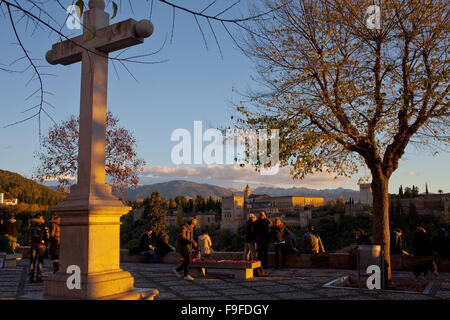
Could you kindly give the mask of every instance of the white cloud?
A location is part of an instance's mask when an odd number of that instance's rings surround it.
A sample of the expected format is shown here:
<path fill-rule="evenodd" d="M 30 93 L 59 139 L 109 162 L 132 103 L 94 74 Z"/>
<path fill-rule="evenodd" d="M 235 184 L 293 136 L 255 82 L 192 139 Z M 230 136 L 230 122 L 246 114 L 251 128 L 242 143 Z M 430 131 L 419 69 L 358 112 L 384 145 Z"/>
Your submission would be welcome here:
<path fill-rule="evenodd" d="M 416 177 L 420 176 L 420 173 L 418 172 L 417 172 L 410 171 L 406 172 L 406 174 L 412 177 Z"/>
<path fill-rule="evenodd" d="M 189 179 L 194 179 L 221 180 L 225 182 L 247 183 L 270 186 L 298 186 L 315 188 L 334 187 L 342 186 L 349 183 L 350 179 L 342 177 L 334 178 L 334 176 L 325 172 L 321 172 L 309 175 L 303 180 L 293 180 L 292 176 L 289 172 L 289 168 L 280 168 L 276 175 L 262 175 L 254 170 L 251 166 L 241 167 L 238 165 L 211 165 L 199 167 L 175 166 L 150 166 L 144 167 L 143 176 L 149 178 Z"/>

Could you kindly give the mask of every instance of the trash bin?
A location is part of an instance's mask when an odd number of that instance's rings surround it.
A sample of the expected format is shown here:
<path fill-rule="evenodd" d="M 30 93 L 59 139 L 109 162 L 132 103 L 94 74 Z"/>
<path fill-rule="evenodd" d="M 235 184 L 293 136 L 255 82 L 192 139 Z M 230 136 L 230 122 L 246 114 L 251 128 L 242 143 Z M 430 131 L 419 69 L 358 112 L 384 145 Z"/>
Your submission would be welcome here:
<path fill-rule="evenodd" d="M 359 245 L 358 248 L 358 282 L 361 275 L 371 275 L 367 273 L 367 268 L 372 265 L 376 265 L 380 268 L 381 276 L 381 285 L 384 289 L 384 279 L 383 256 L 383 249 L 381 245 Z"/>

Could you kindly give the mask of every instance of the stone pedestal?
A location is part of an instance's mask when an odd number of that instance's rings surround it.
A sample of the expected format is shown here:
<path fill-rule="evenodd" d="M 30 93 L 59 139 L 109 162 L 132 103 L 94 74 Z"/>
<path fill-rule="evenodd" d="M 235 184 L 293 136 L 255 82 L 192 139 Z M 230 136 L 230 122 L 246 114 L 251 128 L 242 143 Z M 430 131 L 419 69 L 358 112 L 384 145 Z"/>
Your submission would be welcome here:
<path fill-rule="evenodd" d="M 60 270 L 45 281 L 43 296 L 50 298 L 97 299 L 122 296 L 125 300 L 129 294 L 136 296 L 134 289 L 134 280 L 130 273 L 119 269 L 120 255 L 120 216 L 127 213 L 131 208 L 125 206 L 111 194 L 111 186 L 104 184 L 92 184 L 85 186 L 76 185 L 71 188 L 71 192 L 68 197 L 50 210 L 61 217 L 61 227 Z M 70 265 L 79 266 L 81 273 L 81 289 L 69 289 L 67 285 L 67 278 L 72 275 L 65 272 Z M 152 288 L 148 292 L 155 292 Z"/>

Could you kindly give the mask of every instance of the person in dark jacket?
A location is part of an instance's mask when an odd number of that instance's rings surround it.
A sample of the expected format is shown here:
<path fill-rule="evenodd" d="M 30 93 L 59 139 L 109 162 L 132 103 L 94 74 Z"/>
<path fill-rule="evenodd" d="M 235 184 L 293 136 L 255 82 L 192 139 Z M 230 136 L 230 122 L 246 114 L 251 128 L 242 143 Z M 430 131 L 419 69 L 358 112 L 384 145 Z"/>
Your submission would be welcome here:
<path fill-rule="evenodd" d="M 182 269 L 184 273 L 184 279 L 191 281 L 195 279 L 188 274 L 188 266 L 189 266 L 192 254 L 192 248 L 197 247 L 197 243 L 193 239 L 194 228 L 199 220 L 193 217 L 189 222 L 184 224 L 181 228 L 181 230 L 178 236 L 176 244 L 176 251 L 181 254 L 183 259 L 183 263 L 175 269 L 173 270 L 177 277 L 181 277 L 179 273 Z"/>
<path fill-rule="evenodd" d="M 161 258 L 168 254 L 169 252 L 173 251 L 169 244 L 169 237 L 168 233 L 162 230 L 154 232 L 153 232 L 151 236 L 151 242 L 154 246 L 155 247 L 155 251 L 158 257 Z"/>
<path fill-rule="evenodd" d="M 50 242 L 49 251 L 53 266 L 53 273 L 57 273 L 59 269 L 59 261 L 60 239 L 60 217 L 55 214 L 57 213 L 52 213 L 52 218 L 50 224 Z"/>
<path fill-rule="evenodd" d="M 396 229 L 391 233 L 390 248 L 390 253 L 393 254 L 408 254 L 403 248 L 402 234 L 402 230 L 400 229 Z"/>
<path fill-rule="evenodd" d="M 0 236 L 5 236 L 6 232 L 6 220 L 2 217 L 4 216 L 0 215 Z"/>
<path fill-rule="evenodd" d="M 30 266 L 29 278 L 30 284 L 34 282 L 36 260 L 38 260 L 38 269 L 36 277 L 36 282 L 42 282 L 42 276 L 43 262 L 45 254 L 49 239 L 48 229 L 45 225 L 45 221 L 42 217 L 41 213 L 37 212 L 30 223 Z"/>
<path fill-rule="evenodd" d="M 258 220 L 256 220 L 255 225 L 256 238 L 257 252 L 258 258 L 261 262 L 262 268 L 267 269 L 268 265 L 268 247 L 270 240 L 269 228 L 273 224 L 266 216 L 265 212 L 261 212 Z"/>
<path fill-rule="evenodd" d="M 301 251 L 297 249 L 297 241 L 295 236 L 292 232 L 292 230 L 288 227 L 286 227 L 286 229 L 287 233 L 285 237 L 286 247 L 286 254 L 294 254 L 300 255 Z"/>
<path fill-rule="evenodd" d="M 372 245 L 372 242 L 369 237 L 365 230 L 358 228 L 355 232 L 355 237 L 356 247 L 351 250 L 349 254 L 354 269 L 355 268 L 357 267 L 357 257 L 358 247 L 362 245 Z"/>
<path fill-rule="evenodd" d="M 356 231 L 356 244 L 357 246 L 364 245 L 372 245 L 372 242 L 366 231 L 360 228 L 359 227 Z"/>
<path fill-rule="evenodd" d="M 139 239 L 139 248 L 140 262 L 143 263 L 147 263 L 151 262 L 155 253 L 154 247 L 151 244 L 150 238 L 154 230 L 150 227 L 148 227 L 147 230 L 142 233 Z"/>
<path fill-rule="evenodd" d="M 420 227 L 418 227 L 414 235 L 413 240 L 413 245 L 412 250 L 414 255 L 419 256 L 424 256 L 431 255 L 431 241 L 429 236 L 424 228 Z"/>
<path fill-rule="evenodd" d="M 281 254 L 281 268 L 285 268 L 286 260 L 286 248 L 285 237 L 287 233 L 285 227 L 280 218 L 276 217 L 274 223 L 271 229 L 271 235 L 274 243 L 275 253 L 275 268 L 279 268 L 279 264 L 280 252 Z"/>
<path fill-rule="evenodd" d="M 256 249 L 257 251 L 256 242 L 256 234 L 255 225 L 256 217 L 253 213 L 249 214 L 249 218 L 245 224 L 243 229 L 244 237 L 244 260 L 249 260 L 256 261 L 257 259 L 257 254 Z"/>
<path fill-rule="evenodd" d="M 439 228 L 436 235 L 433 239 L 431 245 L 433 253 L 437 253 L 439 258 L 449 258 L 450 256 L 450 239 L 447 235 L 446 237 L 446 232 L 445 228 Z"/>
<path fill-rule="evenodd" d="M 14 214 L 11 214 L 9 220 L 7 220 L 6 225 L 6 235 L 9 239 L 11 243 L 11 246 L 13 250 L 14 253 L 17 245 L 18 231 L 18 225 L 17 221 L 14 217 Z"/>

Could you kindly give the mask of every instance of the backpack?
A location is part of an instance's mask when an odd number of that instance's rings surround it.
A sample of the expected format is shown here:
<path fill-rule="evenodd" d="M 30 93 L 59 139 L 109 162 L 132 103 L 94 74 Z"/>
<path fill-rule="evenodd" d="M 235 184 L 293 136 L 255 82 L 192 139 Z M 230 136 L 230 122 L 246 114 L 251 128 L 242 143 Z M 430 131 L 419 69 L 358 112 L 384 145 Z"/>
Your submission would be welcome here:
<path fill-rule="evenodd" d="M 39 224 L 35 223 L 33 223 L 30 229 L 30 244 L 34 244 L 35 245 L 44 243 L 44 239 L 43 230 Z"/>

